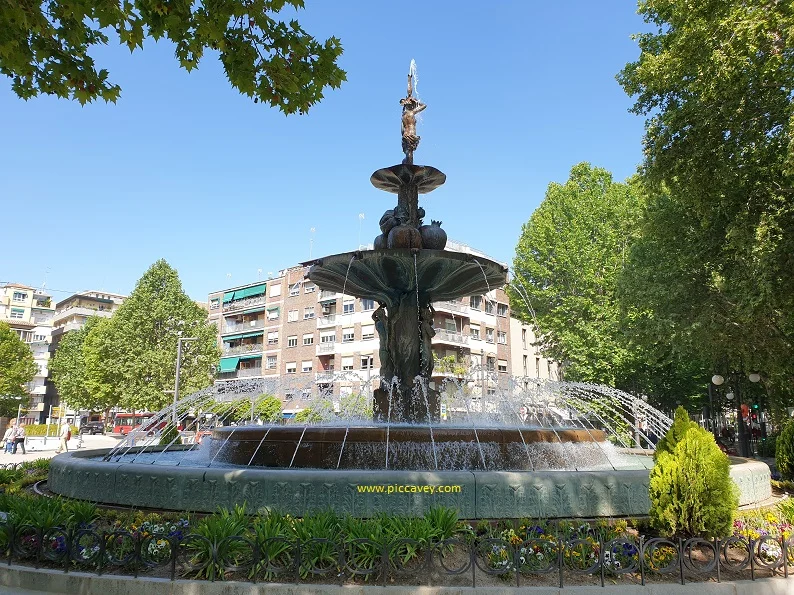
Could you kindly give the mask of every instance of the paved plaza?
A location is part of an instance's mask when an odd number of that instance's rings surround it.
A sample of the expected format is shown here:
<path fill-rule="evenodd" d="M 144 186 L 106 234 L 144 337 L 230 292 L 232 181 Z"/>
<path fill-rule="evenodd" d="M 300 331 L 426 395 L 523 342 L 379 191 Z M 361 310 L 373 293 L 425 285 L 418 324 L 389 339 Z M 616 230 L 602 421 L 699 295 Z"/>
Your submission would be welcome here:
<path fill-rule="evenodd" d="M 11 463 L 21 463 L 27 461 L 31 461 L 42 458 L 51 458 L 55 455 L 60 441 L 55 437 L 46 438 L 42 437 L 27 437 L 26 447 L 27 453 L 23 455 L 20 447 L 16 454 L 9 454 L 4 451 L 0 452 L 0 465 Z M 108 435 L 85 435 L 81 437 L 75 435 L 68 443 L 69 450 L 83 450 L 114 447 L 123 438 L 109 433 Z"/>

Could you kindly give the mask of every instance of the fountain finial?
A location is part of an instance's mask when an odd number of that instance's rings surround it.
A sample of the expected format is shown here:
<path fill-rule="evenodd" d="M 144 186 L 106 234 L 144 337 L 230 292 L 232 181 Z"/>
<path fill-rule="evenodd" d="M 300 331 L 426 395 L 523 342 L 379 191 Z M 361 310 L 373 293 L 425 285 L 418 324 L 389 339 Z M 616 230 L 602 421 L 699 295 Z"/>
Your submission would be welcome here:
<path fill-rule="evenodd" d="M 403 162 L 405 164 L 413 164 L 413 153 L 418 147 L 420 138 L 416 133 L 416 115 L 425 109 L 426 105 L 420 102 L 417 98 L 413 97 L 413 89 L 415 88 L 414 73 L 410 72 L 408 76 L 406 97 L 400 100 L 400 104 L 403 108 L 401 121 L 402 143 L 402 149 L 405 155 Z"/>

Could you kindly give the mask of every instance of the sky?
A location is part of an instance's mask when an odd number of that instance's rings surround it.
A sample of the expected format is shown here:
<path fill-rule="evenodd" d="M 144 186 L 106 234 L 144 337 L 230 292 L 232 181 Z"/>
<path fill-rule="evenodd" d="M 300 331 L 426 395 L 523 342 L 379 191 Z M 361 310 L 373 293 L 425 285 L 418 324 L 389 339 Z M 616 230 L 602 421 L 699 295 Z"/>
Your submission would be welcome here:
<path fill-rule="evenodd" d="M 177 269 L 186 292 L 195 300 L 206 301 L 209 292 L 256 281 L 310 258 L 352 250 L 375 239 L 382 211 L 395 206 L 395 197 L 370 186 L 371 172 L 401 162 L 400 105 L 411 58 L 417 62 L 419 98 L 428 105 L 417 126 L 421 140 L 414 162 L 436 167 L 447 174 L 447 184 L 420 199 L 429 219 L 441 220 L 450 238 L 468 244 L 498 260 L 511 264 L 522 226 L 542 200 L 549 182 L 565 182 L 572 166 L 584 160 L 609 170 L 617 181 L 633 175 L 642 157 L 643 118 L 628 112 L 633 103 L 614 79 L 622 67 L 640 54 L 630 35 L 647 29 L 632 3 L 619 0 L 568 0 L 564 2 L 440 0 L 413 5 L 365 0 L 308 0 L 296 18 L 316 38 L 340 37 L 344 50 L 340 63 L 349 80 L 303 116 L 290 116 L 246 98 L 229 85 L 216 54 L 209 52 L 191 74 L 179 68 L 170 43 L 148 41 L 134 54 L 114 42 L 93 52 L 96 61 L 123 90 L 117 104 L 86 104 L 44 96 L 24 102 L 12 93 L 9 79 L 0 76 L 0 227 L 6 249 L 0 252 L 0 281 L 46 287 L 58 301 L 77 291 L 96 289 L 127 294 L 150 265 L 162 257 Z"/>

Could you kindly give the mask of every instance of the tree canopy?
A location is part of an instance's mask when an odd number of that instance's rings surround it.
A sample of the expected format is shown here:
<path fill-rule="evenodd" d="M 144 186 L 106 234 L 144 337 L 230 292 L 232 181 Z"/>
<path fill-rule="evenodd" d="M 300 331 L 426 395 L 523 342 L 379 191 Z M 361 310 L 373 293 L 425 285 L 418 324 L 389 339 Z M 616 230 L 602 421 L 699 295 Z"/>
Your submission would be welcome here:
<path fill-rule="evenodd" d="M 169 39 L 175 46 L 175 55 L 181 67 L 189 71 L 196 67 L 207 52 L 218 54 L 230 83 L 244 95 L 278 108 L 286 114 L 303 113 L 322 99 L 326 87 L 337 88 L 347 78 L 336 62 L 343 51 L 340 42 L 335 36 L 321 42 L 303 30 L 296 20 L 283 20 L 286 12 L 303 8 L 304 0 L 228 0 L 220 2 L 176 2 L 172 0 L 129 0 L 106 2 L 99 0 L 51 0 L 41 1 L 5 0 L 0 9 L 0 73 L 11 78 L 13 91 L 24 100 L 44 93 L 77 100 L 82 104 L 99 98 L 115 103 L 121 92 L 120 86 L 111 82 L 109 71 L 98 67 L 94 59 L 96 47 L 117 39 L 132 51 L 142 47 L 145 39 Z"/>
<path fill-rule="evenodd" d="M 15 417 L 20 403 L 24 406 L 28 399 L 28 391 L 26 385 L 33 380 L 38 370 L 31 350 L 5 322 L 0 322 L 0 416 L 7 417 Z"/>
<path fill-rule="evenodd" d="M 792 135 L 794 68 L 791 33 L 794 29 L 792 4 L 776 0 L 711 0 L 695 3 L 678 0 L 642 0 L 638 10 L 657 30 L 636 36 L 641 53 L 638 60 L 627 65 L 618 77 L 626 92 L 636 98 L 634 112 L 647 116 L 644 162 L 641 175 L 651 197 L 643 217 L 641 239 L 632 250 L 625 292 L 635 304 L 644 303 L 643 323 L 647 337 L 664 333 L 683 351 L 709 359 L 713 365 L 727 357 L 735 366 L 762 371 L 772 390 L 791 391 L 794 325 L 794 146 Z"/>

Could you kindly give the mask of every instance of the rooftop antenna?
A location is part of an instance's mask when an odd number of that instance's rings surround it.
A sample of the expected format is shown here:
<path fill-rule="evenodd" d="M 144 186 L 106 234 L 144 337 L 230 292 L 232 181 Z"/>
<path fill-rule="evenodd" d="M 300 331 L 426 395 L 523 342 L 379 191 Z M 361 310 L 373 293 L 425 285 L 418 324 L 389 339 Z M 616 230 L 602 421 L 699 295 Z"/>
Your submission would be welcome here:
<path fill-rule="evenodd" d="M 313 245 L 313 239 L 315 231 L 315 227 L 311 227 L 310 230 L 310 250 L 309 259 L 313 258 L 312 257 Z"/>

